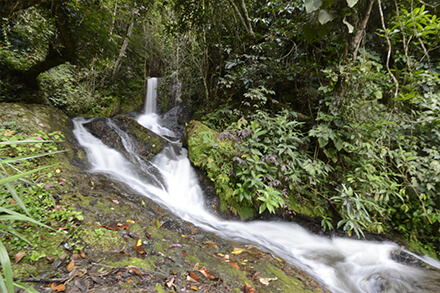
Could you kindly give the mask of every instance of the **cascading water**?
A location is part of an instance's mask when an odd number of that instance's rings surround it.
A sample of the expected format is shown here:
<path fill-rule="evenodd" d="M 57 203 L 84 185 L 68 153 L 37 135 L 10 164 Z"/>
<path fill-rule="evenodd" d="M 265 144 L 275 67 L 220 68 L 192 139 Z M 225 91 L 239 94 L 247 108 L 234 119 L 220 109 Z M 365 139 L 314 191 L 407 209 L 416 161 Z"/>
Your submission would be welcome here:
<path fill-rule="evenodd" d="M 178 143 L 172 142 L 159 154 L 151 162 L 161 173 L 166 183 L 166 188 L 159 188 L 143 181 L 133 170 L 137 170 L 137 160 L 127 158 L 115 150 L 104 145 L 100 140 L 89 133 L 83 125 L 89 121 L 78 117 L 74 122 L 74 133 L 78 141 L 86 150 L 93 172 L 104 173 L 119 181 L 127 184 L 136 192 L 161 204 L 183 219 L 201 228 L 219 235 L 226 239 L 258 244 L 262 248 L 270 251 L 294 265 L 299 266 L 319 280 L 331 291 L 337 293 L 376 292 L 440 292 L 440 286 L 434 288 L 432 278 L 440 279 L 438 275 L 431 277 L 431 270 L 418 266 L 410 266 L 392 260 L 392 254 L 403 250 L 397 245 L 390 242 L 378 242 L 340 238 L 326 238 L 312 234 L 295 223 L 261 221 L 245 222 L 222 220 L 211 213 L 206 207 L 203 194 L 187 156 L 187 152 Z M 155 111 L 155 101 L 149 101 L 150 98 L 155 100 L 155 95 L 148 90 L 147 99 L 147 106 L 145 113 L 136 118 L 139 123 L 160 135 L 173 136 L 173 132 L 159 125 L 159 118 Z M 428 257 L 419 257 L 406 251 L 404 252 L 433 267 L 440 268 L 440 263 Z M 153 80 L 151 88 L 156 87 L 158 80 Z M 127 140 L 123 145 L 131 145 Z M 121 136 L 122 141 L 129 138 Z"/>

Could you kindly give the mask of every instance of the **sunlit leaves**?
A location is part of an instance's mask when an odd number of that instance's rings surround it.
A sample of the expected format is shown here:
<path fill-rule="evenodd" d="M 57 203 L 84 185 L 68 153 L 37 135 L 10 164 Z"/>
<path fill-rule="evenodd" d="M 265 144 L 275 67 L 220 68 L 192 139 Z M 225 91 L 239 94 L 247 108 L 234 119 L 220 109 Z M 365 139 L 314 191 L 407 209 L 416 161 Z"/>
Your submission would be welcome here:
<path fill-rule="evenodd" d="M 304 0 L 304 2 L 307 13 L 309 13 L 313 12 L 317 10 L 321 7 L 322 1 L 320 0 Z"/>
<path fill-rule="evenodd" d="M 333 20 L 336 16 L 333 12 L 325 10 L 320 10 L 318 17 L 318 21 L 323 25 Z"/>
<path fill-rule="evenodd" d="M 349 7 L 351 8 L 355 6 L 358 2 L 360 0 L 346 0 Z"/>

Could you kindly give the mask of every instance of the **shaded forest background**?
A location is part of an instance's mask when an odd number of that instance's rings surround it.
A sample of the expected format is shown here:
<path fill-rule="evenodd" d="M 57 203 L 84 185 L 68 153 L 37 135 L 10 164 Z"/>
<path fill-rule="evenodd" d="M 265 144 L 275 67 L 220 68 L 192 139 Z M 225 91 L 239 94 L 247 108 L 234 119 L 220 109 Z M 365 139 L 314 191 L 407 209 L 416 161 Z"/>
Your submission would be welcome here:
<path fill-rule="evenodd" d="M 324 230 L 340 229 L 351 235 L 363 236 L 364 232 L 397 234 L 424 252 L 438 253 L 440 242 L 440 183 L 440 133 L 438 129 L 440 118 L 440 19 L 439 1 L 341 0 L 268 1 L 262 0 L 195 1 L 189 0 L 107 0 L 95 1 L 5 0 L 0 2 L 1 31 L 0 40 L 0 101 L 7 102 L 51 104 L 70 115 L 107 116 L 140 109 L 143 102 L 146 79 L 151 76 L 161 77 L 161 94 L 166 97 L 174 84 L 182 84 L 181 99 L 184 107 L 207 126 L 194 137 L 192 156 L 193 163 L 204 169 L 215 185 L 221 200 L 221 207 L 245 218 L 256 217 L 260 214 L 275 213 L 292 218 L 300 214 L 319 219 Z M 162 98 L 160 108 L 164 112 L 175 106 L 175 101 Z"/>

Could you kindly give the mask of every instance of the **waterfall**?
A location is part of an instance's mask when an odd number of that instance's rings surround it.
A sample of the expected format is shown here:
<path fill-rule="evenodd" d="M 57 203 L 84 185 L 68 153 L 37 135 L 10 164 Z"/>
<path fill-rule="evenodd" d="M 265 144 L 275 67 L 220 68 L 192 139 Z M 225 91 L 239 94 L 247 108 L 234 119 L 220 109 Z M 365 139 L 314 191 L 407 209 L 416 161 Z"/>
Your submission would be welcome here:
<path fill-rule="evenodd" d="M 393 242 L 380 242 L 342 238 L 329 238 L 315 235 L 295 223 L 268 221 L 260 221 L 244 222 L 223 220 L 212 214 L 205 205 L 203 193 L 196 176 L 187 157 L 187 151 L 177 143 L 171 143 L 151 161 L 161 173 L 167 184 L 167 189 L 159 188 L 145 182 L 129 169 L 136 169 L 136 160 L 131 161 L 104 145 L 101 141 L 90 134 L 83 125 L 88 121 L 78 117 L 74 122 L 74 133 L 79 142 L 86 150 L 93 172 L 104 173 L 121 182 L 125 183 L 140 195 L 150 198 L 168 209 L 181 218 L 205 230 L 216 234 L 226 239 L 256 244 L 262 248 L 272 252 L 295 266 L 299 266 L 325 285 L 333 293 L 408 292 L 434 292 L 423 287 L 429 277 L 428 270 L 418 266 L 411 266 L 393 260 L 392 253 L 402 252 L 439 269 L 440 263 L 428 257 L 420 257 L 404 250 Z M 171 131 L 159 125 L 158 114 L 145 112 L 136 119 L 160 135 L 173 136 Z M 429 289 L 434 281 L 430 280 Z M 440 291 L 438 283 L 436 288 Z"/>
<path fill-rule="evenodd" d="M 147 114 L 156 113 L 156 109 L 157 91 L 158 79 L 154 77 L 155 78 L 149 78 L 147 82 L 146 98 L 145 107 L 145 111 L 144 109 L 145 114 Z"/>

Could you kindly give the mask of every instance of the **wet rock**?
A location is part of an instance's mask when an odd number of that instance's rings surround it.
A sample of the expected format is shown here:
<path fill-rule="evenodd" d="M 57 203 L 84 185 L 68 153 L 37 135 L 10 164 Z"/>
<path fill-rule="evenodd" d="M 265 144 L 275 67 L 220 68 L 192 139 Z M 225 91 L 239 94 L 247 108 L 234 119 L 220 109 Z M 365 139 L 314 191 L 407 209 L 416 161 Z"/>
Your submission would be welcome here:
<path fill-rule="evenodd" d="M 182 106 L 178 105 L 170 110 L 164 114 L 162 120 L 162 124 L 167 128 L 173 131 L 179 139 L 183 137 L 185 133 L 185 127 L 184 110 Z"/>
<path fill-rule="evenodd" d="M 120 152 L 135 165 L 139 167 L 139 176 L 145 179 L 150 183 L 158 187 L 164 186 L 164 181 L 160 172 L 148 160 L 161 151 L 168 142 L 150 130 L 143 127 L 133 118 L 126 116 L 120 116 L 114 119 L 106 118 L 96 118 L 84 125 L 87 130 L 92 134 L 100 139 L 106 145 Z M 135 152 L 143 161 L 139 163 L 130 153 Z"/>

